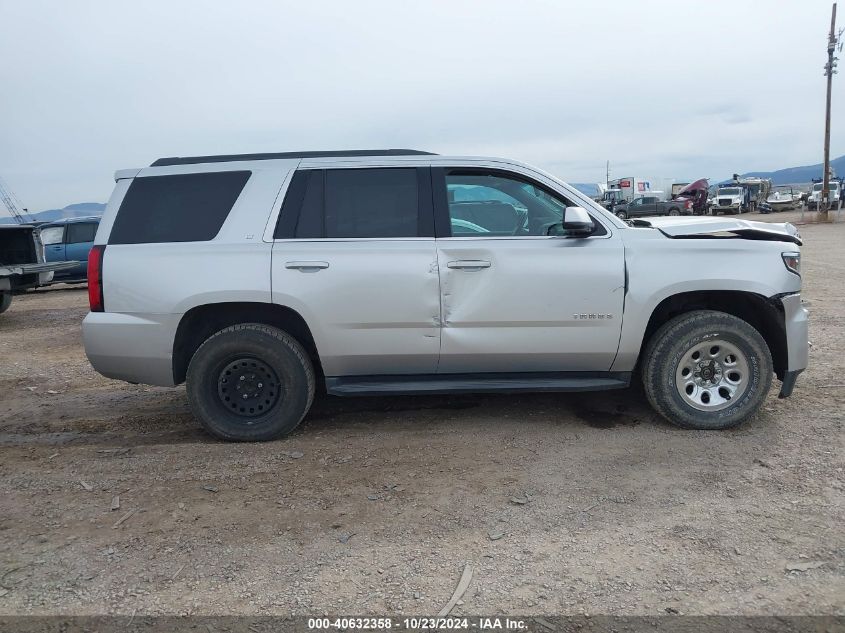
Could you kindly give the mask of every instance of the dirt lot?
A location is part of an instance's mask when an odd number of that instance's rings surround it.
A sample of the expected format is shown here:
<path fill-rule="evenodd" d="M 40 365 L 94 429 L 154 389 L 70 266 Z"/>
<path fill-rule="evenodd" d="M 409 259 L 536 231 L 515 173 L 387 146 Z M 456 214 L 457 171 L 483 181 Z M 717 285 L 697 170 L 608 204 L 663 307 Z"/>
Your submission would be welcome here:
<path fill-rule="evenodd" d="M 652 414 L 641 394 L 631 391 L 602 394 L 341 399 L 321 397 L 300 430 L 287 440 L 258 445 L 234 445 L 215 442 L 200 431 L 188 411 L 184 390 L 134 386 L 101 378 L 88 365 L 81 345 L 80 322 L 88 309 L 85 288 L 58 287 L 20 297 L 0 320 L 0 614 L 221 614 L 362 614 L 435 613 L 447 602 L 467 562 L 473 567 L 473 581 L 454 613 L 589 614 L 710 614 L 845 614 L 845 530 L 843 436 L 845 392 L 845 224 L 800 226 L 804 239 L 805 298 L 811 302 L 811 365 L 789 400 L 777 400 L 775 388 L 759 417 L 731 432 L 690 432 L 674 428 Z"/>

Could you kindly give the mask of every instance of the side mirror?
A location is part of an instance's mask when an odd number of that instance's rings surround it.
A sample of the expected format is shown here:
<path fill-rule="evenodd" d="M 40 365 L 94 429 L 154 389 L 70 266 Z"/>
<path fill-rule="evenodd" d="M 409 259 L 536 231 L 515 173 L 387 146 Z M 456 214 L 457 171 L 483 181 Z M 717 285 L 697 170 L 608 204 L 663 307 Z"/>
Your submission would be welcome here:
<path fill-rule="evenodd" d="M 562 223 L 556 224 L 550 227 L 549 234 L 571 237 L 586 237 L 593 233 L 595 226 L 587 211 L 581 207 L 574 206 L 565 208 Z"/>

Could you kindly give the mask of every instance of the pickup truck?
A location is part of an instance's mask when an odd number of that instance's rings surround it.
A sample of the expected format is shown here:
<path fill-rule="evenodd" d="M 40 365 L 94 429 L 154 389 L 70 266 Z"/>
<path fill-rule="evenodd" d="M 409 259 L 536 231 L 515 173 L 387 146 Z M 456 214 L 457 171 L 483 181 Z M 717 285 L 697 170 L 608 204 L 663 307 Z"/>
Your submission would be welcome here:
<path fill-rule="evenodd" d="M 686 199 L 675 199 L 667 201 L 662 201 L 654 196 L 645 196 L 635 199 L 628 203 L 616 205 L 613 210 L 616 216 L 622 219 L 650 216 L 662 216 L 667 215 L 671 216 L 686 215 L 691 215 L 693 212 L 693 201 Z"/>
<path fill-rule="evenodd" d="M 41 241 L 39 228 L 34 225 L 26 224 L 22 225 L 0 225 L 0 314 L 9 309 L 14 294 L 32 288 L 48 284 L 52 280 L 54 272 L 72 268 L 78 264 L 74 261 L 66 262 L 46 262 L 44 246 Z"/>
<path fill-rule="evenodd" d="M 775 375 L 781 380 L 780 397 L 789 396 L 808 359 L 807 312 L 801 303 L 800 238 L 794 226 L 709 217 L 622 220 L 550 174 L 509 159 L 437 155 L 411 150 L 370 150 L 162 158 L 147 167 L 117 171 L 115 186 L 88 258 L 89 313 L 83 323 L 84 348 L 95 370 L 110 378 L 162 386 L 185 384 L 189 406 L 200 423 L 216 437 L 238 441 L 268 440 L 290 433 L 306 416 L 318 389 L 334 396 L 537 391 L 583 391 L 627 388 L 636 375 L 657 414 L 686 429 L 723 429 L 736 426 L 760 411 Z"/>

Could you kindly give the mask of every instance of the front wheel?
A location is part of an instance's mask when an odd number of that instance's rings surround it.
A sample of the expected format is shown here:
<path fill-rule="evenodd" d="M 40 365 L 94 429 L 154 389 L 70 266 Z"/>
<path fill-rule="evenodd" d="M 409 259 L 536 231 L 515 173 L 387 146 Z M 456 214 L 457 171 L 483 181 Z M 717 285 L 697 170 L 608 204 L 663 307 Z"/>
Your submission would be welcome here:
<path fill-rule="evenodd" d="M 628 214 L 624 211 L 619 211 L 615 212 L 616 216 L 621 219 L 624 220 L 628 218 Z"/>
<path fill-rule="evenodd" d="M 246 323 L 226 328 L 209 337 L 197 350 L 190 362 L 186 378 L 187 395 L 193 413 L 210 433 L 222 439 L 234 441 L 263 441 L 277 438 L 289 433 L 298 426 L 311 406 L 315 389 L 315 375 L 308 354 L 297 340 L 282 330 L 262 324 Z"/>
<path fill-rule="evenodd" d="M 1 314 L 8 310 L 12 302 L 12 294 L 9 292 L 2 292 L 0 295 L 0 314 Z"/>
<path fill-rule="evenodd" d="M 684 428 L 704 430 L 724 429 L 736 426 L 755 414 L 761 406 L 772 383 L 773 366 L 769 348 L 759 332 L 748 323 L 734 316 L 716 311 L 702 310 L 682 314 L 663 325 L 653 336 L 646 347 L 642 370 L 642 377 L 648 399 L 657 412 L 671 422 Z"/>

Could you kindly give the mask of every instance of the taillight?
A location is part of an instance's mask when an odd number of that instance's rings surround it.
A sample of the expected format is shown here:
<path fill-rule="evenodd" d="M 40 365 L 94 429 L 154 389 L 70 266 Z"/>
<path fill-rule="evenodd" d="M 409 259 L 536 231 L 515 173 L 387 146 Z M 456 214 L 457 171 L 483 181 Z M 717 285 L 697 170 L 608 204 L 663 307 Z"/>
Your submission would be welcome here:
<path fill-rule="evenodd" d="M 90 312 L 103 312 L 104 308 L 102 278 L 102 268 L 105 245 L 94 245 L 90 251 L 88 256 L 87 271 L 88 289 Z"/>

